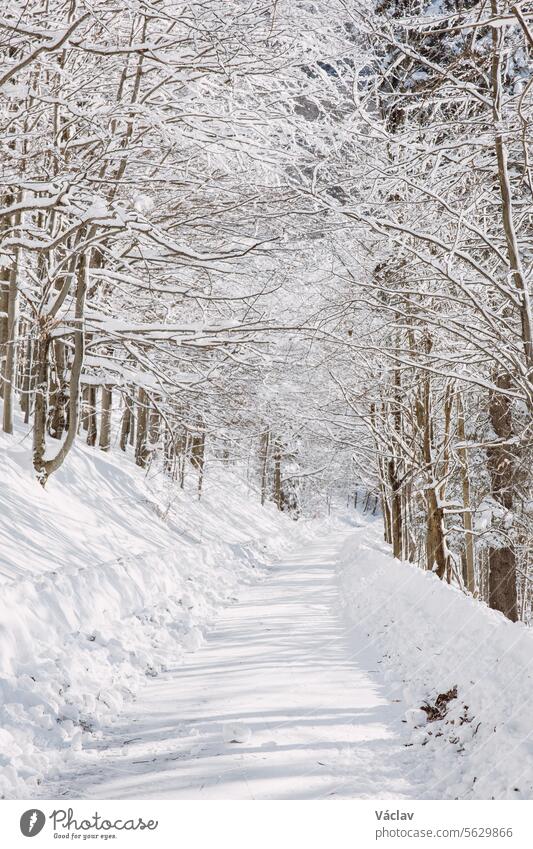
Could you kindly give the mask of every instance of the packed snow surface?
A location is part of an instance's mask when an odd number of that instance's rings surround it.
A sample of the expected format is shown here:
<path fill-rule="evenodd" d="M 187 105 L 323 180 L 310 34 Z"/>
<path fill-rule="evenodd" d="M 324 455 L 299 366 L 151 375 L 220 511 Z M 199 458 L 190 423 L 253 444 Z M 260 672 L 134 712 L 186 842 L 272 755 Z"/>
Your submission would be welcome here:
<path fill-rule="evenodd" d="M 418 793 L 409 776 L 410 767 L 402 720 L 404 707 L 388 699 L 373 650 L 362 650 L 342 614 L 336 568 L 346 531 L 301 544 L 275 562 L 266 578 L 238 590 L 238 600 L 223 610 L 201 649 L 144 686 L 137 698 L 86 752 L 86 761 L 43 789 L 51 798 L 256 799 L 411 798 Z"/>

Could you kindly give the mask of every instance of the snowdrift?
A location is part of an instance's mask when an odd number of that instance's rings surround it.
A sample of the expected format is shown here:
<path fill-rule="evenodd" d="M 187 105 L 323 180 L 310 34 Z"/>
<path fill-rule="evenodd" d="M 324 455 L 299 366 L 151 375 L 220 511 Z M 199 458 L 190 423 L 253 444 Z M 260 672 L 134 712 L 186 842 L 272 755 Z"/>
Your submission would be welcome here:
<path fill-rule="evenodd" d="M 83 734 L 99 734 L 100 722 L 111 713 L 116 713 L 144 681 L 202 644 L 203 633 L 220 607 L 231 600 L 239 583 L 252 580 L 295 532 L 294 523 L 273 508 L 260 508 L 255 493 L 249 493 L 245 483 L 226 469 L 209 475 L 202 500 L 169 484 L 162 474 L 147 475 L 127 459 L 77 445 L 64 468 L 42 489 L 32 478 L 29 454 L 23 440 L 2 437 L 0 552 L 2 590 L 0 596 L 0 797 L 31 797 L 44 774 L 53 778 L 69 759 L 82 757 Z"/>
<path fill-rule="evenodd" d="M 502 615 L 445 584 L 434 575 L 393 559 L 382 540 L 380 523 L 362 525 L 347 541 L 342 552 L 341 579 L 348 615 L 364 641 L 369 636 L 379 650 L 392 696 L 404 700 L 410 707 L 406 714 L 407 728 L 411 729 L 406 751 L 412 753 L 412 773 L 421 788 L 421 799 L 490 799 L 533 798 L 533 740 L 532 723 L 533 693 L 533 634 L 521 623 L 511 623 Z"/>

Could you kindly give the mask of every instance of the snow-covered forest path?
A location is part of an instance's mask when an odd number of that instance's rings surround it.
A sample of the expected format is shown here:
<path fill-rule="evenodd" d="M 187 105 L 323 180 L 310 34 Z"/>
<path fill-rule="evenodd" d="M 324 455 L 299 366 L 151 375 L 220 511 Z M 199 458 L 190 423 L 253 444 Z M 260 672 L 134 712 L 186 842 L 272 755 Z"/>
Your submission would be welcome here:
<path fill-rule="evenodd" d="M 243 588 L 238 601 L 225 610 L 203 646 L 183 664 L 149 681 L 127 712 L 117 717 L 103 739 L 89 753 L 87 767 L 44 789 L 49 796 L 78 798 L 275 799 L 406 797 L 417 795 L 408 778 L 407 755 L 401 736 L 402 706 L 387 699 L 378 663 L 364 633 L 357 635 L 344 619 L 336 575 L 336 564 L 343 539 L 337 535 L 292 554 L 274 566 L 267 580 Z M 250 738 L 240 743 L 225 742 L 233 724 L 244 727 L 234 733 Z"/>

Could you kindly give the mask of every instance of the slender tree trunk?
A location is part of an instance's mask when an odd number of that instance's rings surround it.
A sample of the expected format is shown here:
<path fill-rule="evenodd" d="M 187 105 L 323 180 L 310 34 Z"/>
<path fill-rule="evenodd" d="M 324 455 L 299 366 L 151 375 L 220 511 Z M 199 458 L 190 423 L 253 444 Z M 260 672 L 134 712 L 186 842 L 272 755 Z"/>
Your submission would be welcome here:
<path fill-rule="evenodd" d="M 22 387 L 23 391 L 22 402 L 22 410 L 24 414 L 24 421 L 27 425 L 29 421 L 32 409 L 32 399 L 34 380 L 34 343 L 32 339 L 28 339 L 24 364 L 24 369 Z"/>
<path fill-rule="evenodd" d="M 46 447 L 46 424 L 48 400 L 48 354 L 50 343 L 50 338 L 44 329 L 42 335 L 37 344 L 36 362 L 37 366 L 34 411 L 33 440 L 33 464 L 38 478 L 44 486 L 46 480 L 44 466 L 45 462 L 44 458 Z"/>
<path fill-rule="evenodd" d="M 466 447 L 460 447 L 457 452 L 460 460 L 461 470 L 463 505 L 463 524 L 465 536 L 464 562 L 465 584 L 469 592 L 474 594 L 476 590 L 475 581 L 475 556 L 473 532 L 472 511 L 468 457 Z M 457 393 L 457 435 L 460 443 L 464 444 L 466 439 L 464 409 L 461 393 Z"/>
<path fill-rule="evenodd" d="M 5 346 L 4 384 L 3 395 L 4 402 L 3 409 L 3 428 L 4 432 L 11 434 L 13 430 L 14 403 L 17 368 L 18 322 L 19 301 L 18 280 L 19 251 L 17 251 L 15 260 L 9 276 L 7 320 L 7 340 Z"/>
<path fill-rule="evenodd" d="M 198 496 L 200 499 L 202 490 L 205 458 L 205 425 L 201 416 L 198 420 L 198 426 L 199 430 L 197 434 L 193 437 L 191 447 L 191 461 L 193 466 L 198 472 Z"/>
<path fill-rule="evenodd" d="M 124 409 L 122 419 L 120 437 L 120 449 L 124 452 L 126 451 L 130 435 L 132 423 L 132 410 L 131 412 L 132 405 L 130 399 L 127 394 L 124 397 Z"/>
<path fill-rule="evenodd" d="M 505 517 L 512 514 L 516 481 L 517 458 L 514 446 L 508 444 L 513 436 L 513 427 L 510 397 L 496 391 L 491 393 L 489 410 L 491 422 L 497 437 L 502 442 L 494 445 L 487 450 L 488 468 L 491 481 L 491 495 L 504 514 L 503 518 L 493 519 L 494 532 L 499 539 L 499 544 L 489 549 L 489 603 L 491 608 L 501 611 L 512 621 L 517 621 L 517 592 L 516 557 L 513 544 L 509 537 L 509 531 L 505 526 Z M 495 381 L 500 388 L 508 389 L 512 383 L 508 374 L 499 374 Z"/>
<path fill-rule="evenodd" d="M 198 486 L 197 490 L 199 499 L 201 498 L 203 483 L 205 463 L 205 430 L 199 435 L 197 446 L 197 458 L 198 480 Z"/>
<path fill-rule="evenodd" d="M 175 479 L 176 453 L 176 436 L 171 426 L 167 423 L 164 429 L 163 451 L 164 461 L 164 469 L 167 475 L 173 479 Z"/>
<path fill-rule="evenodd" d="M 388 460 L 388 474 L 391 493 L 391 502 L 390 511 L 392 543 L 394 557 L 398 558 L 402 558 L 402 542 L 403 524 L 402 509 L 401 484 L 398 478 L 395 459 Z"/>
<path fill-rule="evenodd" d="M 381 498 L 382 504 L 382 511 L 384 519 L 384 541 L 392 546 L 392 523 L 389 502 L 387 496 L 383 490 Z"/>
<path fill-rule="evenodd" d="M 183 489 L 185 480 L 186 472 L 186 464 L 188 452 L 189 451 L 190 439 L 188 432 L 186 432 L 184 437 L 182 450 L 180 456 L 180 467 L 179 478 L 180 488 Z"/>
<path fill-rule="evenodd" d="M 380 482 L 380 486 L 382 509 L 384 524 L 384 541 L 388 544 L 392 544 L 393 535 L 392 530 L 392 519 L 389 499 L 388 494 L 389 483 L 388 482 L 388 476 L 386 473 L 386 465 L 384 460 L 380 458 L 379 460 Z"/>
<path fill-rule="evenodd" d="M 388 463 L 388 469 L 391 493 L 392 544 L 394 557 L 401 559 L 403 554 L 404 519 L 403 512 L 402 484 L 403 466 L 401 456 L 395 457 L 394 443 L 391 447 L 392 456 Z M 396 367 L 393 372 L 393 393 L 394 401 L 392 405 L 392 416 L 394 432 L 396 437 L 395 443 L 400 446 L 403 433 L 402 410 L 401 402 L 402 398 L 401 373 L 400 368 Z M 400 339 L 396 339 L 396 345 L 399 352 Z"/>
<path fill-rule="evenodd" d="M 88 431 L 89 425 L 89 386 L 83 386 L 81 395 L 82 399 L 82 412 L 80 418 L 80 423 L 81 427 L 85 432 Z"/>
<path fill-rule="evenodd" d="M 149 400 L 146 391 L 141 387 L 138 392 L 137 411 L 137 428 L 136 441 L 135 460 L 137 465 L 143 468 L 146 467 L 148 460 L 147 439 L 148 435 L 148 411 Z"/>
<path fill-rule="evenodd" d="M 495 149 L 497 162 L 503 226 L 505 235 L 510 273 L 520 297 L 520 313 L 525 362 L 530 371 L 533 367 L 533 336 L 531 310 L 528 287 L 524 275 L 515 225 L 508 164 L 508 158 L 502 110 L 502 78 L 505 71 L 502 65 L 502 48 L 504 35 L 500 28 L 492 28 L 492 57 L 491 76 Z M 517 618 L 516 558 L 512 543 L 502 541 L 501 547 L 492 547 L 489 552 L 489 605 L 502 612 L 514 622 Z M 512 449 L 504 444 L 488 449 L 488 461 L 493 497 L 508 514 L 512 511 L 517 461 Z M 504 440 L 510 439 L 513 433 L 511 403 L 508 396 L 493 392 L 490 401 L 490 418 L 497 436 Z M 510 388 L 511 381 L 508 375 L 499 374 L 496 381 L 501 388 Z M 497 17 L 500 13 L 499 0 L 491 0 L 491 14 Z"/>
<path fill-rule="evenodd" d="M 56 340 L 53 345 L 56 377 L 55 382 L 55 389 L 52 400 L 53 407 L 52 411 L 50 429 L 50 435 L 56 439 L 61 439 L 67 427 L 68 384 L 65 357 L 65 347 L 62 341 Z"/>
<path fill-rule="evenodd" d="M 96 446 L 97 440 L 97 387 L 93 384 L 89 384 L 87 393 L 88 405 L 88 417 L 87 440 L 87 444 L 92 447 Z"/>
<path fill-rule="evenodd" d="M 283 497 L 281 477 L 281 471 L 282 451 L 279 442 L 276 440 L 274 444 L 274 451 L 273 455 L 274 467 L 273 492 L 273 500 L 279 510 L 283 510 Z"/>
<path fill-rule="evenodd" d="M 129 398 L 130 415 L 129 438 L 129 445 L 134 449 L 136 442 L 136 432 L 137 420 L 135 412 L 135 406 L 133 398 Z"/>
<path fill-rule="evenodd" d="M 151 408 L 149 419 L 149 431 L 150 453 L 153 453 L 157 446 L 159 441 L 161 429 L 161 418 L 159 412 L 153 407 Z M 154 398 L 154 403 L 157 401 Z"/>
<path fill-rule="evenodd" d="M 111 388 L 107 386 L 103 386 L 101 396 L 101 412 L 100 431 L 99 446 L 101 450 L 106 452 L 110 450 L 111 444 L 111 422 L 112 400 L 112 392 Z"/>
<path fill-rule="evenodd" d="M 261 505 L 264 505 L 267 497 L 268 473 L 268 464 L 270 440 L 270 431 L 268 428 L 261 433 L 260 442 L 261 474 Z"/>
<path fill-rule="evenodd" d="M 6 348 L 8 340 L 8 315 L 10 270 L 2 267 L 0 270 L 0 398 L 3 397 L 4 391 Z"/>
<path fill-rule="evenodd" d="M 505 36 L 502 28 L 494 26 L 491 30 L 492 36 L 492 52 L 491 81 L 493 104 L 493 112 L 494 140 L 498 171 L 498 181 L 500 190 L 502 219 L 505 236 L 510 272 L 520 298 L 520 305 L 519 309 L 525 362 L 530 374 L 533 369 L 533 322 L 529 290 L 524 273 L 515 225 L 512 195 L 509 175 L 508 154 L 506 139 L 508 132 L 504 115 L 502 111 L 502 80 L 508 66 L 502 67 L 502 48 Z M 500 3 L 496 0 L 491 0 L 492 17 L 497 18 L 501 14 Z"/>
<path fill-rule="evenodd" d="M 442 579 L 446 576 L 448 565 L 445 540 L 443 511 L 439 504 L 436 478 L 437 472 L 433 455 L 433 429 L 431 395 L 431 383 L 429 375 L 424 377 L 423 402 L 423 410 L 419 424 L 423 429 L 423 455 L 429 480 L 426 492 L 426 509 L 427 517 L 426 550 L 427 568 L 433 571 Z"/>
<path fill-rule="evenodd" d="M 4 267 L 3 264 L 0 270 L 0 398 L 4 398 L 4 394 L 6 375 L 6 362 L 8 350 L 8 343 L 10 338 L 9 327 L 9 316 L 10 290 L 13 273 L 13 266 Z M 8 207 L 14 202 L 15 198 L 11 192 L 9 192 L 1 198 L 2 204 Z M 11 223 L 9 218 L 4 218 L 2 224 L 2 229 L 1 234 L 3 238 L 5 230 L 9 229 Z M 18 262 L 18 253 L 15 261 Z"/>

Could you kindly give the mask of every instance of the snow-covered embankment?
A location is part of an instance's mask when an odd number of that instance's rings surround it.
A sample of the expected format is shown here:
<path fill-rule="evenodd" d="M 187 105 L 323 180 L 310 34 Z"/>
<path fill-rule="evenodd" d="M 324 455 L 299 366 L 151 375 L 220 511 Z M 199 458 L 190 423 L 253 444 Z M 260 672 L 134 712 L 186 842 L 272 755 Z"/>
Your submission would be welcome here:
<path fill-rule="evenodd" d="M 349 616 L 356 629 L 369 636 L 379 650 L 392 696 L 402 697 L 410 707 L 405 717 L 412 730 L 408 744 L 413 757 L 413 772 L 427 798 L 492 799 L 533 798 L 533 633 L 522 624 L 516 624 L 415 566 L 392 559 L 389 548 L 382 543 L 379 523 L 364 525 L 347 541 L 342 551 L 341 580 Z"/>
<path fill-rule="evenodd" d="M 44 773 L 50 778 L 71 756 L 79 757 L 84 733 L 97 733 L 102 719 L 118 711 L 146 679 L 201 644 L 204 629 L 212 622 L 218 609 L 230 601 L 239 583 L 251 580 L 284 546 L 295 524 L 272 508 L 262 509 L 241 480 L 230 472 L 210 478 L 202 501 L 165 483 L 164 476 L 153 474 L 151 482 L 132 462 L 77 445 L 65 469 L 49 481 L 45 492 L 33 479 L 28 452 L 21 444 L 5 438 L 1 496 L 3 520 L 1 524 L 0 663 L 0 797 L 30 797 Z"/>

